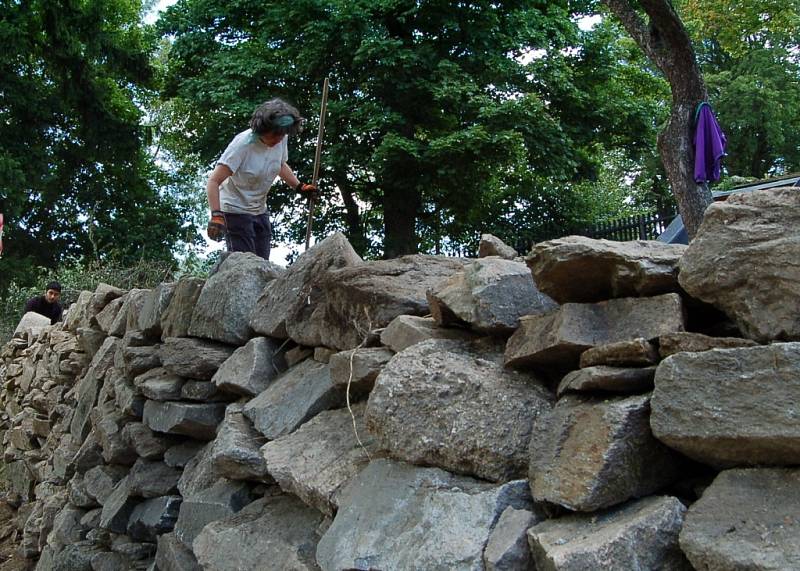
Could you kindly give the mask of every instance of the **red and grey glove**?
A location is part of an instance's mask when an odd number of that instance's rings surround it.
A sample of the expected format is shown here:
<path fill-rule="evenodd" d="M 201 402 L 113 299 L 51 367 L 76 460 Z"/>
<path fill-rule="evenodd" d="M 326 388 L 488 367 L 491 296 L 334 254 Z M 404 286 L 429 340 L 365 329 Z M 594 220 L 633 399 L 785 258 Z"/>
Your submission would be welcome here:
<path fill-rule="evenodd" d="M 207 227 L 207 234 L 210 239 L 218 242 L 224 240 L 226 232 L 226 228 L 224 215 L 222 211 L 214 210 L 212 213 L 210 220 Z"/>
<path fill-rule="evenodd" d="M 319 198 L 320 194 L 316 186 L 312 184 L 306 184 L 299 182 L 294 188 L 295 192 L 301 195 L 310 199 L 315 199 Z"/>

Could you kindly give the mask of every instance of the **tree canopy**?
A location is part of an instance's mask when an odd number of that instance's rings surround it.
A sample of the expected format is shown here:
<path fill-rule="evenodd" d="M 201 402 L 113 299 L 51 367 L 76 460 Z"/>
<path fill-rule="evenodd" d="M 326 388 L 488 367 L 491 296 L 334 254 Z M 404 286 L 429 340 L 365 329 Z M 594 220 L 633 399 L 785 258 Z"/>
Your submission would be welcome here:
<path fill-rule="evenodd" d="M 0 101 L 0 209 L 5 215 L 5 248 L 0 275 L 0 289 L 13 278 L 27 275 L 35 266 L 52 267 L 69 258 L 116 256 L 121 261 L 142 257 L 171 258 L 174 245 L 181 236 L 182 213 L 166 191 L 167 181 L 148 155 L 143 135 L 143 112 L 138 103 L 157 85 L 150 60 L 156 38 L 141 26 L 142 0 L 32 0 L 24 1 L 0 0 L 0 68 L 3 78 Z"/>

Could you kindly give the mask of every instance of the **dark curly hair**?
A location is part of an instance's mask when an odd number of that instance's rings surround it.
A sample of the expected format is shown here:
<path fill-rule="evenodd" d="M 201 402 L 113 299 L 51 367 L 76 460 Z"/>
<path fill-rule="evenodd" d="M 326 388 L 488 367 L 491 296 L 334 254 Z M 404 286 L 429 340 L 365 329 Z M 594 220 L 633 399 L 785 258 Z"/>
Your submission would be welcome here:
<path fill-rule="evenodd" d="M 305 120 L 299 113 L 297 109 L 288 103 L 278 98 L 275 98 L 260 105 L 256 108 L 250 120 L 250 129 L 257 135 L 263 135 L 269 133 L 287 134 L 291 136 L 299 133 L 302 131 Z"/>

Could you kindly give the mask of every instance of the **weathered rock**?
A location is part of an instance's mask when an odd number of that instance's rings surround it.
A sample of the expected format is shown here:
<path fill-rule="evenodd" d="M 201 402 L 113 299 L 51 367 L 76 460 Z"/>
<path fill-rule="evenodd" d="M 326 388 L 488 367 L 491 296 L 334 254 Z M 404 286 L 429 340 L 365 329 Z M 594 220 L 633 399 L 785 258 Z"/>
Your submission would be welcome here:
<path fill-rule="evenodd" d="M 181 399 L 184 400 L 200 402 L 212 402 L 229 401 L 233 400 L 230 394 L 220 391 L 216 385 L 210 381 L 187 380 L 181 387 Z"/>
<path fill-rule="evenodd" d="M 482 258 L 464 267 L 463 271 L 457 273 L 426 293 L 431 313 L 437 324 L 444 326 L 466 326 L 475 331 L 487 334 L 508 334 L 516 330 L 523 315 L 543 314 L 555 309 L 557 305 L 550 297 L 539 292 L 536 288 L 530 271 L 523 263 L 497 258 Z"/>
<path fill-rule="evenodd" d="M 673 482 L 679 475 L 681 467 L 677 456 L 654 438 L 649 427 L 649 396 L 644 395 L 625 398 L 594 401 L 582 397 L 564 396 L 549 413 L 543 414 L 536 420 L 530 445 L 530 484 L 534 499 L 559 504 L 572 510 L 589 512 L 623 502 L 629 498 L 646 496 Z"/>
<path fill-rule="evenodd" d="M 208 524 L 194 541 L 193 546 L 199 562 L 205 571 L 279 571 L 288 569 L 315 571 L 319 569 L 314 560 L 318 538 L 316 532 L 323 519 L 320 514 L 289 495 L 277 495 L 258 500 L 249 505 L 236 515 Z"/>
<path fill-rule="evenodd" d="M 698 333 L 684 332 L 661 335 L 658 340 L 659 344 L 659 354 L 662 359 L 679 352 L 700 352 L 718 348 L 731 348 L 755 346 L 757 343 L 751 340 L 732 337 L 712 337 Z"/>
<path fill-rule="evenodd" d="M 412 255 L 390 260 L 373 261 L 330 271 L 324 275 L 320 283 L 321 300 L 317 309 L 313 311 L 303 310 L 286 323 L 289 336 L 298 343 L 311 346 L 324 346 L 341 350 L 353 349 L 363 343 L 374 329 L 384 327 L 399 315 L 426 315 L 430 311 L 425 291 L 435 287 L 442 281 L 463 268 L 463 262 L 457 259 L 437 256 Z"/>
<path fill-rule="evenodd" d="M 141 392 L 144 397 L 153 400 L 163 401 L 180 399 L 181 393 L 181 389 L 185 381 L 185 379 L 168 371 L 163 368 L 157 368 L 149 371 L 138 376 L 134 379 L 134 384 Z"/>
<path fill-rule="evenodd" d="M 197 562 L 192 551 L 178 540 L 174 533 L 169 533 L 158 536 L 158 544 L 155 561 L 158 571 L 203 571 Z"/>
<path fill-rule="evenodd" d="M 152 430 L 142 423 L 138 422 L 126 424 L 122 431 L 122 437 L 125 442 L 134 449 L 138 456 L 150 460 L 159 459 L 163 457 L 167 449 L 172 445 L 172 441 L 168 438 L 155 434 Z"/>
<path fill-rule="evenodd" d="M 91 297 L 89 304 L 91 315 L 95 316 L 105 308 L 111 302 L 122 297 L 127 292 L 112 285 L 100 282 L 97 286 Z"/>
<path fill-rule="evenodd" d="M 122 464 L 131 465 L 136 459 L 136 454 L 132 447 L 122 437 L 122 429 L 128 420 L 123 413 L 113 408 L 110 412 L 98 408 L 93 411 L 93 415 L 97 417 L 94 423 L 97 436 L 101 447 L 104 460 L 111 464 Z"/>
<path fill-rule="evenodd" d="M 128 470 L 121 466 L 103 465 L 92 468 L 84 474 L 84 483 L 87 493 L 98 501 L 102 505 L 111 494 L 118 482 L 124 478 Z"/>
<path fill-rule="evenodd" d="M 723 471 L 703 493 L 702 497 L 689 508 L 680 536 L 680 545 L 695 568 L 710 571 L 800 569 L 800 516 L 800 469 L 738 469 Z"/>
<path fill-rule="evenodd" d="M 486 571 L 509 571 L 526 570 L 532 568 L 532 560 L 527 538 L 527 530 L 546 518 L 532 511 L 507 507 L 503 512 L 491 533 L 484 554 L 484 560 Z"/>
<path fill-rule="evenodd" d="M 692 567 L 679 549 L 678 538 L 686 509 L 675 497 L 650 497 L 628 503 L 620 507 L 593 514 L 567 516 L 539 523 L 528 531 L 529 542 L 537 571 L 584 571 L 590 569 L 656 569 L 680 571 L 691 571 Z"/>
<path fill-rule="evenodd" d="M 196 537 L 207 524 L 230 516 L 238 512 L 254 499 L 248 485 L 244 482 L 233 482 L 222 478 L 215 484 L 189 496 L 185 496 L 181 504 L 177 521 L 175 525 L 175 532 L 178 539 L 186 546 L 191 546 Z"/>
<path fill-rule="evenodd" d="M 337 350 L 324 347 L 315 347 L 313 357 L 315 361 L 325 364 L 329 363 L 332 356 L 338 353 Z"/>
<path fill-rule="evenodd" d="M 539 290 L 550 296 L 559 303 L 575 302 L 588 303 L 623 297 L 651 296 L 678 291 L 678 262 L 687 246 L 651 241 L 637 241 L 621 242 L 577 236 L 569 236 L 536 244 L 526 259 Z"/>
<path fill-rule="evenodd" d="M 74 476 L 68 485 L 69 502 L 74 506 L 87 509 L 94 508 L 99 505 L 91 495 L 87 491 L 83 476 L 79 474 Z"/>
<path fill-rule="evenodd" d="M 501 346 L 442 340 L 430 340 L 415 345 L 396 355 L 379 375 L 368 402 L 367 413 L 367 428 L 377 436 L 379 445 L 396 457 L 415 464 L 432 465 L 494 481 L 503 481 L 524 476 L 528 459 L 527 451 L 533 423 L 537 417 L 551 408 L 552 395 L 534 376 L 505 369 L 502 364 Z"/>
<path fill-rule="evenodd" d="M 242 413 L 243 405 L 237 404 L 230 404 L 226 410 L 224 419 L 219 428 L 217 436 L 211 445 L 211 460 L 214 470 L 222 476 L 230 479 L 255 480 L 263 480 L 267 473 L 267 465 L 259 449 L 264 441 L 264 437 L 255 430 L 250 422 Z"/>
<path fill-rule="evenodd" d="M 376 348 L 363 348 L 340 352 L 332 356 L 330 360 L 330 372 L 333 385 L 346 391 L 349 382 L 351 399 L 366 395 L 372 390 L 376 378 L 385 365 L 393 357 L 393 352 L 386 348 L 378 347 Z"/>
<path fill-rule="evenodd" d="M 178 402 L 172 401 L 163 402 L 148 400 L 145 404 L 143 418 L 143 423 L 154 431 L 188 436 L 200 440 L 212 440 L 215 436 L 217 427 L 224 415 L 225 403 L 211 403 L 207 404 Z"/>
<path fill-rule="evenodd" d="M 340 388 L 334 387 L 331 381 L 329 365 L 318 363 L 312 360 L 307 360 L 294 367 L 276 379 L 260 394 L 245 405 L 244 413 L 253 423 L 256 429 L 270 440 L 278 438 L 292 432 L 303 423 L 318 413 L 344 404 L 344 393 Z"/>
<path fill-rule="evenodd" d="M 292 368 L 297 364 L 306 359 L 313 357 L 313 349 L 308 347 L 300 346 L 296 346 L 286 351 L 285 358 L 288 368 Z"/>
<path fill-rule="evenodd" d="M 417 343 L 430 339 L 470 340 L 475 338 L 474 334 L 466 330 L 454 328 L 445 328 L 437 326 L 436 321 L 431 317 L 424 317 L 409 315 L 401 315 L 392 320 L 388 326 L 381 333 L 380 338 L 381 342 L 395 352 L 399 352 Z"/>
<path fill-rule="evenodd" d="M 84 540 L 87 529 L 81 525 L 81 520 L 87 511 L 67 504 L 55 517 L 53 521 L 53 527 L 48 539 L 48 542 L 52 545 L 62 546 Z"/>
<path fill-rule="evenodd" d="M 128 377 L 133 378 L 150 370 L 160 367 L 161 363 L 161 358 L 158 346 L 123 346 L 121 349 L 122 358 L 124 363 L 124 370 Z"/>
<path fill-rule="evenodd" d="M 800 269 L 796 262 L 800 253 L 800 196 L 796 188 L 776 188 L 731 195 L 727 201 L 712 204 L 706 211 L 702 224 L 680 264 L 680 283 L 690 295 L 713 305 L 727 314 L 747 337 L 762 342 L 777 340 L 800 340 L 800 321 L 795 307 L 786 301 L 800 297 Z"/>
<path fill-rule="evenodd" d="M 790 403 L 800 403 L 800 343 L 785 343 L 766 346 L 713 350 L 697 353 L 677 353 L 662 361 L 657 370 L 652 404 L 653 410 L 651 422 L 655 436 L 671 447 L 698 461 L 717 467 L 759 464 L 788 465 L 800 463 L 800 416 Z"/>
<path fill-rule="evenodd" d="M 205 443 L 192 440 L 187 441 L 168 448 L 164 455 L 164 460 L 167 465 L 174 468 L 184 468 L 206 445 Z"/>
<path fill-rule="evenodd" d="M 101 552 L 93 555 L 90 561 L 92 571 L 116 571 L 132 569 L 132 563 L 129 557 L 122 554 L 111 552 Z"/>
<path fill-rule="evenodd" d="M 338 508 L 338 497 L 342 489 L 369 461 L 368 454 L 377 452 L 374 440 L 366 431 L 363 419 L 365 408 L 364 403 L 352 407 L 358 436 L 367 451 L 362 448 L 354 431 L 352 417 L 347 409 L 322 412 L 291 434 L 265 444 L 262 449 L 268 472 L 276 480 L 283 490 L 296 496 L 308 505 L 327 515 L 333 516 Z"/>
<path fill-rule="evenodd" d="M 202 380 L 210 380 L 225 360 L 229 358 L 236 349 L 232 346 L 191 338 L 166 338 L 160 352 L 164 369 L 176 375 Z"/>
<path fill-rule="evenodd" d="M 134 508 L 141 500 L 134 497 L 131 491 L 129 478 L 126 476 L 115 485 L 110 495 L 104 500 L 100 523 L 100 527 L 114 533 L 125 534 L 129 518 Z"/>
<path fill-rule="evenodd" d="M 580 369 L 567 374 L 559 384 L 557 391 L 559 397 L 567 392 L 602 392 L 632 394 L 637 394 L 651 391 L 654 385 L 653 378 L 657 367 L 629 368 L 598 365 Z"/>
<path fill-rule="evenodd" d="M 337 232 L 318 243 L 298 257 L 282 276 L 267 285 L 253 308 L 249 324 L 255 332 L 270 337 L 284 339 L 288 337 L 287 320 L 295 319 L 298 314 L 315 310 L 320 300 L 317 283 L 328 270 L 362 263 L 361 259 L 343 235 Z"/>
<path fill-rule="evenodd" d="M 232 252 L 222 263 L 217 272 L 207 280 L 194 307 L 191 323 L 188 332 L 191 336 L 205 338 L 235 345 L 243 345 L 253 335 L 249 323 L 250 314 L 259 296 L 268 283 L 281 275 L 283 269 L 252 253 Z"/>
<path fill-rule="evenodd" d="M 181 476 L 181 472 L 168 466 L 163 462 L 138 459 L 128 474 L 128 485 L 131 494 L 147 498 L 154 498 L 171 494 L 177 491 L 177 484 Z"/>
<path fill-rule="evenodd" d="M 286 370 L 285 352 L 275 340 L 263 337 L 258 337 L 250 340 L 246 345 L 237 349 L 220 367 L 214 375 L 212 380 L 220 390 L 247 396 L 254 396 L 262 392 L 272 381 L 275 377 Z"/>
<path fill-rule="evenodd" d="M 91 308 L 92 296 L 92 292 L 86 291 L 81 291 L 77 299 L 68 309 L 64 315 L 64 328 L 69 331 L 76 332 L 79 327 L 90 327 L 89 321 Z"/>
<path fill-rule="evenodd" d="M 118 409 L 128 417 L 141 418 L 143 412 L 144 402 L 144 397 L 131 381 L 121 374 L 113 375 L 109 378 L 113 382 L 115 401 Z"/>
<path fill-rule="evenodd" d="M 138 317 L 149 290 L 143 289 L 132 289 L 122 297 L 123 301 L 122 305 L 116 315 L 107 332 L 111 336 L 122 337 L 128 329 L 129 321 L 131 325 L 130 329 L 135 329 L 137 324 L 134 316 Z"/>
<path fill-rule="evenodd" d="M 596 366 L 631 367 L 655 365 L 659 360 L 659 352 L 653 344 L 643 338 L 636 339 L 597 346 L 580 353 L 580 368 Z M 672 335 L 686 335 L 685 332 Z M 670 335 L 659 337 L 659 340 Z"/>
<path fill-rule="evenodd" d="M 520 327 L 509 340 L 506 349 L 506 364 L 515 367 L 543 365 L 558 365 L 570 368 L 576 368 L 581 353 L 595 346 L 641 338 L 653 339 L 662 335 L 684 330 L 684 308 L 680 297 L 676 294 L 667 294 L 649 298 L 626 298 L 591 304 L 566 303 L 556 310 L 544 315 L 521 317 Z"/>
<path fill-rule="evenodd" d="M 161 315 L 162 340 L 171 337 L 187 337 L 194 308 L 205 282 L 203 279 L 194 277 L 182 277 L 176 284 L 168 305 Z"/>
<path fill-rule="evenodd" d="M 91 564 L 92 559 L 103 550 L 89 541 L 85 540 L 64 547 L 61 551 L 52 555 L 52 559 L 46 568 L 50 571 L 93 571 Z"/>
<path fill-rule="evenodd" d="M 171 299 L 176 287 L 176 282 L 158 284 L 154 289 L 150 290 L 146 296 L 140 312 L 137 317 L 137 328 L 147 336 L 159 338 L 162 333 L 161 320 L 163 315 L 170 303 Z"/>
<path fill-rule="evenodd" d="M 46 328 L 50 326 L 50 319 L 34 312 L 26 312 L 23 316 L 14 331 L 12 336 L 19 337 L 23 337 L 27 339 L 37 336 Z"/>
<path fill-rule="evenodd" d="M 480 240 L 479 245 L 478 256 L 481 258 L 492 256 L 498 256 L 503 259 L 512 260 L 518 256 L 517 251 L 503 242 L 502 240 L 490 234 L 482 234 Z"/>
<path fill-rule="evenodd" d="M 507 507 L 530 508 L 530 501 L 524 480 L 498 486 L 450 474 L 436 468 L 419 468 L 383 459 L 371 462 L 344 491 L 339 512 L 317 546 L 317 562 L 324 571 L 347 569 L 448 569 L 483 570 L 483 551 L 494 524 Z"/>
<path fill-rule="evenodd" d="M 157 536 L 171 531 L 176 523 L 182 498 L 174 495 L 149 499 L 135 507 L 128 521 L 127 534 L 136 541 L 157 541 Z"/>
<path fill-rule="evenodd" d="M 109 335 L 123 305 L 125 300 L 120 297 L 107 304 L 105 308 L 96 315 L 95 319 L 101 331 Z"/>
<path fill-rule="evenodd" d="M 212 443 L 208 443 L 187 462 L 178 484 L 178 488 L 181 495 L 185 498 L 195 495 L 205 489 L 209 488 L 215 484 L 220 478 L 213 466 L 211 460 L 211 453 Z"/>
<path fill-rule="evenodd" d="M 113 363 L 114 356 L 119 343 L 118 339 L 109 337 L 104 342 L 100 349 L 94 357 L 83 377 L 78 382 L 75 389 L 77 396 L 77 402 L 70 426 L 70 433 L 81 442 L 89 434 L 89 415 L 96 402 L 102 383 L 102 378 Z"/>

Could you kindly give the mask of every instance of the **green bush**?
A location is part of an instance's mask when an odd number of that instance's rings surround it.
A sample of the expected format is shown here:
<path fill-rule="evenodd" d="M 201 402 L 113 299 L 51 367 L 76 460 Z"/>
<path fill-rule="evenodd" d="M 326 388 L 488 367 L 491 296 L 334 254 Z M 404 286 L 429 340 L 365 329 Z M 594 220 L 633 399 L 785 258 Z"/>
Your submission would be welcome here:
<path fill-rule="evenodd" d="M 12 281 L 4 292 L 0 292 L 0 345 L 5 344 L 11 337 L 24 312 L 25 303 L 29 298 L 43 294 L 47 283 L 54 280 L 62 285 L 62 297 L 61 302 L 65 309 L 76 300 L 82 290 L 94 291 L 99 283 L 106 283 L 123 289 L 140 288 L 150 288 L 162 282 L 171 280 L 177 273 L 173 264 L 160 261 L 142 260 L 132 265 L 111 260 L 101 262 L 95 261 L 76 261 L 66 264 L 55 270 L 39 268 L 33 272 L 34 278 L 31 283 L 20 284 Z M 190 268 L 188 274 L 195 268 Z"/>

